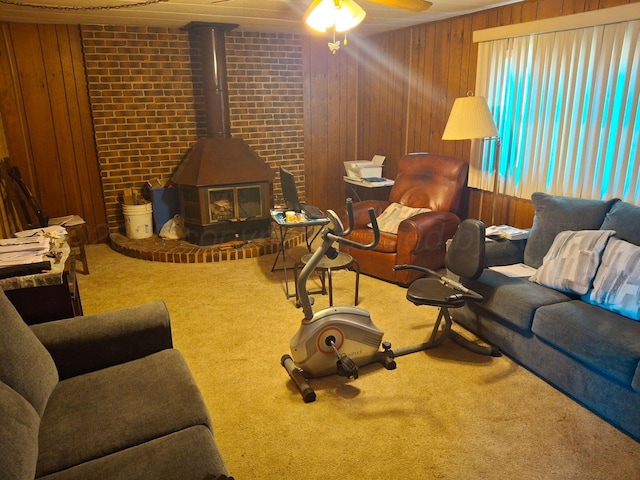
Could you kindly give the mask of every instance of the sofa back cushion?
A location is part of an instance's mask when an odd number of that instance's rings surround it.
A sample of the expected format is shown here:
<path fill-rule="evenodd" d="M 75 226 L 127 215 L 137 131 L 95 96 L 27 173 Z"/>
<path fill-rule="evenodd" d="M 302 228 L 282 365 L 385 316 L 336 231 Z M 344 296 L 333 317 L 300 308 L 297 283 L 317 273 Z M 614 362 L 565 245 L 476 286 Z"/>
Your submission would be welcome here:
<path fill-rule="evenodd" d="M 616 230 L 616 237 L 626 241 L 640 246 L 640 207 L 621 201 L 614 203 L 606 215 L 601 228 L 607 230 Z"/>
<path fill-rule="evenodd" d="M 52 358 L 45 348 L 21 317 L 4 293 L 0 290 L 0 380 L 26 399 L 33 407 L 40 416 L 42 416 L 49 397 L 58 382 L 58 373 Z"/>
<path fill-rule="evenodd" d="M 604 201 L 550 195 L 545 193 L 535 192 L 532 196 L 532 202 L 535 209 L 535 214 L 529 238 L 524 251 L 524 263 L 537 269 L 542 265 L 544 257 L 551 246 L 557 234 L 563 231 L 595 230 L 600 229 L 607 213 L 613 204 L 620 200 L 616 199 Z"/>
<path fill-rule="evenodd" d="M 38 436 L 40 421 L 38 414 L 30 403 L 14 390 L 0 381 L 0 453 L 0 477 L 10 479 L 31 479 L 35 477 L 38 454 Z"/>

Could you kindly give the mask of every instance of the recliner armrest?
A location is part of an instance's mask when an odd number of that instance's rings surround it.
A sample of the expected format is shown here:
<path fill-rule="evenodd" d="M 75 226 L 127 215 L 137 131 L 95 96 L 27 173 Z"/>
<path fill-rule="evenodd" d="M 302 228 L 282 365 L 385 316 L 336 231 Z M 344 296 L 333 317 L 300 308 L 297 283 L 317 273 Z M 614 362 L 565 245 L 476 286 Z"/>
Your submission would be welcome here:
<path fill-rule="evenodd" d="M 369 208 L 373 208 L 375 212 L 376 217 L 383 213 L 386 208 L 390 205 L 390 202 L 381 200 L 366 200 L 353 203 L 354 221 L 353 229 L 358 229 L 367 228 L 367 226 L 371 221 L 368 212 Z M 337 213 L 345 229 L 348 228 L 348 215 L 346 206 L 341 206 L 336 213 Z"/>
<path fill-rule="evenodd" d="M 32 330 L 51 355 L 58 369 L 60 380 L 137 359 L 173 347 L 169 312 L 163 301 L 148 304 L 101 313 L 43 323 L 31 326 Z"/>
<path fill-rule="evenodd" d="M 416 253 L 424 251 L 441 249 L 446 243 L 446 241 L 453 237 L 461 220 L 454 214 L 450 212 L 438 211 L 432 211 L 419 214 L 407 219 L 400 223 L 398 231 L 398 237 L 397 250 L 398 254 L 405 253 Z"/>
<path fill-rule="evenodd" d="M 487 241 L 485 245 L 485 267 L 507 265 L 511 265 L 524 262 L 524 251 L 526 244 L 526 240 L 517 240 L 513 241 L 506 239 L 499 239 L 497 240 Z"/>

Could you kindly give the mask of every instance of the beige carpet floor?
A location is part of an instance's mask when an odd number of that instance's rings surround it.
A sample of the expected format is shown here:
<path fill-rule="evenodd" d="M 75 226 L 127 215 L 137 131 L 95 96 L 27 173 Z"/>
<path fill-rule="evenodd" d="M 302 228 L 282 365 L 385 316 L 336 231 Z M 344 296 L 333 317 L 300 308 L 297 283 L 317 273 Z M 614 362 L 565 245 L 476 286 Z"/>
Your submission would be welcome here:
<path fill-rule="evenodd" d="M 374 366 L 363 369 L 357 381 L 332 376 L 311 381 L 319 398 L 306 405 L 279 362 L 303 315 L 284 294 L 283 273 L 270 271 L 274 256 L 211 264 L 183 264 L 155 263 L 122 256 L 105 245 L 92 245 L 86 248 L 92 274 L 78 277 L 85 314 L 161 300 L 166 302 L 171 313 L 175 346 L 184 354 L 202 391 L 212 417 L 217 441 L 232 474 L 237 480 L 316 479 L 460 479 L 483 478 L 518 479 L 640 479 L 640 445 L 506 357 L 486 358 L 472 354 L 449 341 L 438 349 L 398 358 L 398 368 L 392 372 Z M 414 306 L 405 299 L 405 289 L 362 275 L 360 306 L 370 311 L 374 321 L 396 348 L 424 341 L 437 310 Z M 354 273 L 342 271 L 333 274 L 336 304 L 352 304 Z M 328 306 L 327 296 L 316 295 L 316 309 Z"/>

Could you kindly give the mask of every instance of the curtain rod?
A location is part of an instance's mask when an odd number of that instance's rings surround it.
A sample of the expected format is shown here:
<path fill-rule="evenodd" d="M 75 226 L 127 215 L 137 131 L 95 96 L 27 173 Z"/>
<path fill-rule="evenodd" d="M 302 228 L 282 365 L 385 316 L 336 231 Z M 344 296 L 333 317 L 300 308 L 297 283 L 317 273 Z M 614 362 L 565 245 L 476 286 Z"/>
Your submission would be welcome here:
<path fill-rule="evenodd" d="M 497 27 L 474 31 L 473 38 L 474 43 L 517 37 L 528 35 L 554 32 L 623 22 L 640 19 L 640 2 L 624 5 L 569 15 Z"/>

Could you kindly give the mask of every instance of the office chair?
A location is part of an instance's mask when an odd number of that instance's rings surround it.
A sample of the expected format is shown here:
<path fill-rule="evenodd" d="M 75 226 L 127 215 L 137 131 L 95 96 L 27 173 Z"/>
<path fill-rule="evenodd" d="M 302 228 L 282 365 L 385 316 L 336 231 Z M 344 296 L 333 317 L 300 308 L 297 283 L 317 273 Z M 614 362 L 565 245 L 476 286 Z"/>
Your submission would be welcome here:
<path fill-rule="evenodd" d="M 427 268 L 415 265 L 397 265 L 393 268 L 397 270 L 413 269 L 431 276 L 416 279 L 408 288 L 406 296 L 408 300 L 418 306 L 422 305 L 435 306 L 440 308 L 437 319 L 428 342 L 418 345 L 394 351 L 395 357 L 436 347 L 449 338 L 469 350 L 483 355 L 500 356 L 499 350 L 494 346 L 477 344 L 452 329 L 452 320 L 449 309 L 463 307 L 467 301 L 483 301 L 483 296 L 467 288 L 458 281 Z M 485 226 L 482 222 L 477 220 L 468 219 L 461 222 L 447 250 L 445 257 L 445 265 L 449 274 L 469 279 L 477 279 L 481 274 L 484 267 L 485 239 Z M 443 319 L 444 323 L 440 329 Z"/>

